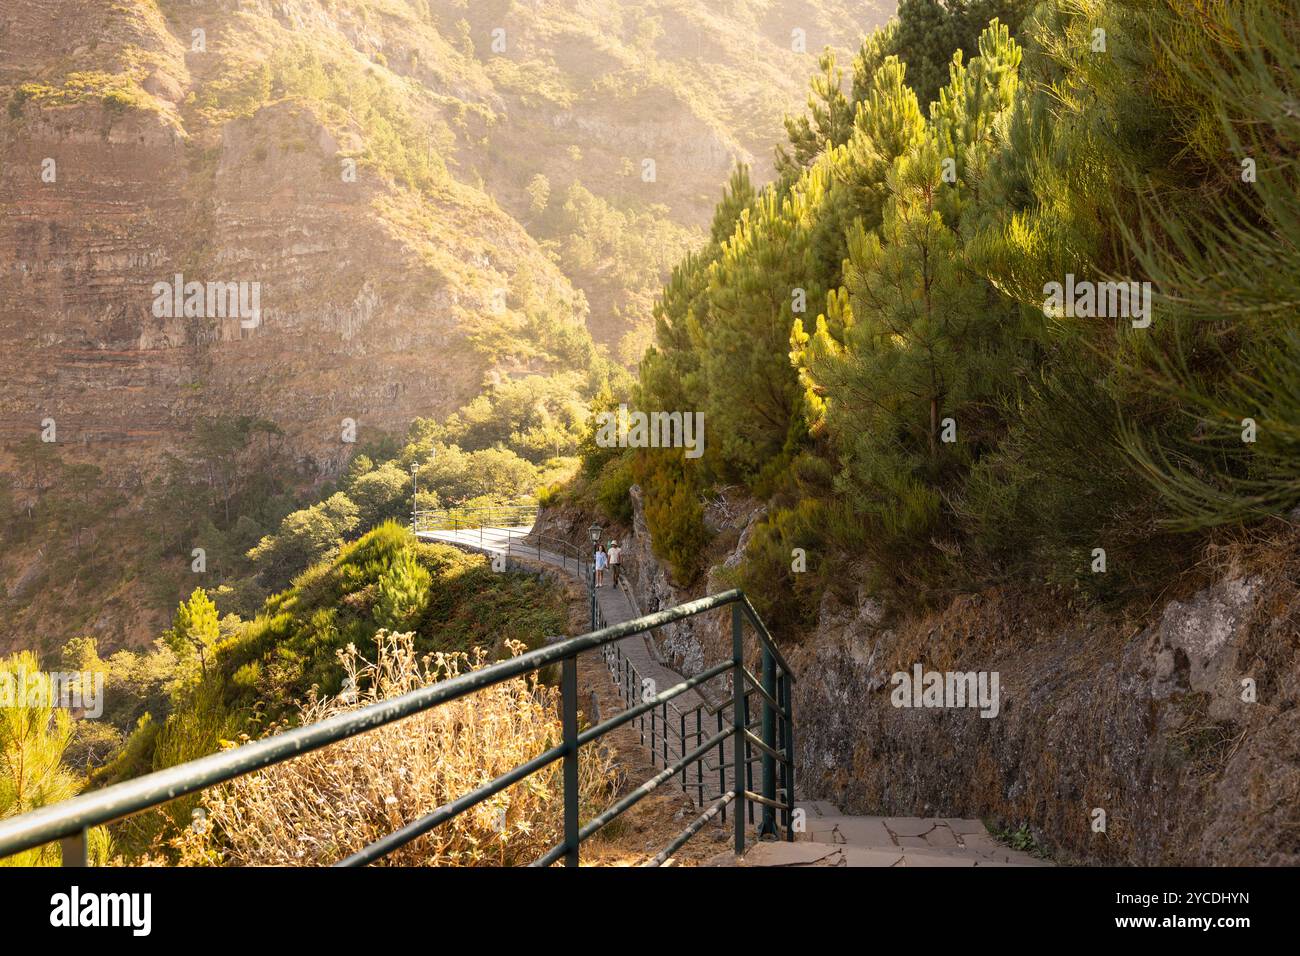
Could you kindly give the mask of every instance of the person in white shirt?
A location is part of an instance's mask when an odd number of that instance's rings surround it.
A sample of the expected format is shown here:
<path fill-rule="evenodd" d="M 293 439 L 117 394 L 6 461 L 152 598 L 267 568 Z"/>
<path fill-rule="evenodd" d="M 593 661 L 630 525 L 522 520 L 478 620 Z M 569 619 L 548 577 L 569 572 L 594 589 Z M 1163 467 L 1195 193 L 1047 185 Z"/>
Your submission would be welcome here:
<path fill-rule="evenodd" d="M 618 588 L 620 575 L 621 557 L 621 549 L 617 540 L 612 541 L 608 554 L 609 556 L 609 563 L 612 573 L 612 585 Z"/>

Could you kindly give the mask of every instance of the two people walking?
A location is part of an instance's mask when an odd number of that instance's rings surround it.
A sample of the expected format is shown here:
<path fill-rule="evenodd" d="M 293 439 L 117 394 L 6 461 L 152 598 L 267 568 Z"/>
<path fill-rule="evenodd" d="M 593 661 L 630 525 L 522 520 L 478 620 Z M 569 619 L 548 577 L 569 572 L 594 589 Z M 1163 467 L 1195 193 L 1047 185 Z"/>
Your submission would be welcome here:
<path fill-rule="evenodd" d="M 599 588 L 605 585 L 604 579 L 606 570 L 610 570 L 612 574 L 612 586 L 618 587 L 622 553 L 617 540 L 611 540 L 607 552 L 604 545 L 598 544 L 594 557 L 594 565 L 596 582 L 595 586 Z"/>

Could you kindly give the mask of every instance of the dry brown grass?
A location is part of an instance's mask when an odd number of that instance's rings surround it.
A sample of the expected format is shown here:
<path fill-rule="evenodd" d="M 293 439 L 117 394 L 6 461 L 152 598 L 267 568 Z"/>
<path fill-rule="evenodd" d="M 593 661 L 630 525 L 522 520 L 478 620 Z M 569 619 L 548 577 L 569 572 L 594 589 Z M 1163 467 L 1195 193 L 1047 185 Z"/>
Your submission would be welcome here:
<path fill-rule="evenodd" d="M 521 677 L 235 780 L 208 793 L 204 803 L 206 818 L 175 841 L 184 865 L 323 865 L 337 861 L 398 828 L 470 792 L 559 742 L 558 692 Z M 407 866 L 505 866 L 529 863 L 562 839 L 563 800 L 560 762 L 556 762 L 390 854 L 382 863 Z M 417 656 L 410 635 L 379 633 L 376 661 L 367 663 L 351 645 L 339 656 L 357 691 L 347 698 L 310 699 L 301 706 L 301 724 L 311 723 L 456 676 L 485 662 L 482 653 Z M 584 747 L 579 763 L 583 820 L 602 810 L 618 787 L 617 774 L 605 750 Z"/>
<path fill-rule="evenodd" d="M 581 865 L 599 867 L 634 867 L 644 865 L 677 836 L 700 812 L 676 782 L 663 785 L 582 845 Z M 633 722 L 614 730 L 598 742 L 608 749 L 620 770 L 623 780 L 619 791 L 610 801 L 621 798 L 658 773 L 662 769 L 653 764 Z M 591 692 L 596 694 L 602 718 L 607 720 L 622 712 L 624 707 L 604 661 L 597 652 L 579 657 L 580 700 L 587 701 Z M 716 818 L 679 849 L 672 859 L 672 866 L 691 867 L 704 865 L 730 846 L 732 823 L 729 815 L 726 825 Z"/>

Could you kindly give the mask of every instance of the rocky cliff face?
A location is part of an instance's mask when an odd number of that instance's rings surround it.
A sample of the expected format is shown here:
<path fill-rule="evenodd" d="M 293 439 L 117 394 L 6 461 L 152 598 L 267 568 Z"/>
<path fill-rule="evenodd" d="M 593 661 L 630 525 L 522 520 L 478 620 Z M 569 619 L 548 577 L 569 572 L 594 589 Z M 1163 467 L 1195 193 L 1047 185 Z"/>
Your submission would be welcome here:
<path fill-rule="evenodd" d="M 862 590 L 848 605 L 825 601 L 812 633 L 776 635 L 796 672 L 797 751 L 801 797 L 830 800 L 850 814 L 978 817 L 1015 829 L 1024 825 L 1041 845 L 1066 862 L 1184 865 L 1299 864 L 1300 740 L 1300 538 L 1292 528 L 1134 619 L 1116 619 L 1029 584 L 960 597 L 940 611 L 922 616 L 893 615 Z M 644 612 L 717 590 L 719 569 L 737 560 L 743 536 L 760 514 L 754 506 L 715 504 L 708 514 L 716 536 L 710 579 L 686 590 L 675 587 L 653 554 L 636 488 L 630 579 Z M 979 707 L 895 707 L 895 673 L 911 674 L 918 663 L 924 672 L 983 672 L 999 676 L 996 716 L 982 717 Z M 730 639 L 720 620 L 662 629 L 660 651 L 688 675 L 729 655 Z"/>
<path fill-rule="evenodd" d="M 9 262 L 0 316 L 0 354 L 10 370 L 0 406 L 8 438 L 33 434 L 43 417 L 56 419 L 59 442 L 94 446 L 93 457 L 109 468 L 129 468 L 167 445 L 199 414 L 255 414 L 286 425 L 296 445 L 321 474 L 334 471 L 347 456 L 340 420 L 352 417 L 362 428 L 401 429 L 416 414 L 450 410 L 478 385 L 482 363 L 456 364 L 429 375 L 426 363 L 447 352 L 467 352 L 458 313 L 483 307 L 420 260 L 373 207 L 379 190 L 371 184 L 343 184 L 324 162 L 338 144 L 309 113 L 286 103 L 225 127 L 207 155 L 179 141 L 158 114 L 108 115 L 100 105 L 73 105 L 29 124 L 9 146 L 0 196 L 9 216 L 0 236 L 0 255 Z M 261 316 L 256 327 L 242 329 L 239 317 L 153 315 L 154 283 L 172 283 L 179 272 L 188 281 L 258 283 Z M 527 255 L 527 239 L 500 213 L 494 225 L 508 250 L 510 234 Z M 44 156 L 56 157 L 59 181 L 40 185 L 37 174 Z"/>

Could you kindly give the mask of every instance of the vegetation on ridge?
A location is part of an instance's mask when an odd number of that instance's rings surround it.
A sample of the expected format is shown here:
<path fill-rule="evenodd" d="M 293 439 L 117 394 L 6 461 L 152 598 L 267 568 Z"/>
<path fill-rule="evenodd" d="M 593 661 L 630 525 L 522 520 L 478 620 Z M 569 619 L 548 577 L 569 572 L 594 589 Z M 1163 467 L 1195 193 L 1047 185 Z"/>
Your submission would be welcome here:
<path fill-rule="evenodd" d="M 867 38 L 854 62 L 851 94 L 842 93 L 833 59 L 814 82 L 809 116 L 790 121 L 780 180 L 758 191 L 739 173 L 718 205 L 710 242 L 679 263 L 656 308 L 656 341 L 641 363 L 639 386 L 626 396 L 644 410 L 701 409 L 708 422 L 704 458 L 688 462 L 679 450 L 587 450 L 586 471 L 612 475 L 630 466 L 646 493 L 646 517 L 658 550 L 684 584 L 698 574 L 708 533 L 698 502 L 720 486 L 735 485 L 769 505 L 735 574 L 772 622 L 811 623 L 826 589 L 856 584 L 862 566 L 875 590 L 901 606 L 925 604 L 1008 578 L 1068 586 L 1095 600 L 1122 601 L 1144 595 L 1193 560 L 1207 527 L 1233 527 L 1284 515 L 1300 501 L 1296 472 L 1297 335 L 1285 324 L 1300 266 L 1295 235 L 1298 127 L 1290 103 L 1299 87 L 1296 25 L 1277 0 L 1207 6 L 1188 0 L 1048 0 L 1021 21 L 988 23 L 971 54 L 951 53 L 947 81 L 927 104 L 928 79 L 915 77 L 916 52 L 899 41 L 925 3 L 900 5 L 900 22 Z M 1051 307 L 1049 286 L 1138 282 L 1129 312 L 1099 316 Z M 1143 314 L 1141 282 L 1152 284 L 1151 313 Z M 807 553 L 807 574 L 796 568 L 795 548 Z"/>
<path fill-rule="evenodd" d="M 452 655 L 439 660 L 489 660 L 508 655 L 511 647 L 536 648 L 547 634 L 564 633 L 568 610 L 558 589 L 530 574 L 492 571 L 487 558 L 448 546 L 417 542 L 408 530 L 388 521 L 296 576 L 289 587 L 271 596 L 251 620 L 230 613 L 220 618 L 206 593 L 199 588 L 178 608 L 173 624 L 151 656 L 120 652 L 107 663 L 98 661 L 92 640 L 77 645 L 78 667 L 105 670 L 115 709 L 105 716 L 123 736 L 108 763 L 92 772 L 92 783 L 108 784 L 209 754 L 223 746 L 296 724 L 305 705 L 309 711 L 343 691 L 349 667 L 389 639 L 382 635 L 401 632 L 410 655 Z M 159 851 L 186 825 L 198 798 L 189 798 L 121 824 L 117 840 L 124 852 Z M 135 675 L 159 671 L 167 674 L 164 694 Z"/>
<path fill-rule="evenodd" d="M 177 840 L 180 865 L 242 865 L 329 866 L 387 835 L 397 827 L 445 805 L 554 746 L 559 736 L 559 691 L 519 677 L 412 717 L 238 779 L 204 794 L 202 824 L 184 829 Z M 400 848 L 380 861 L 391 866 L 474 865 L 529 865 L 563 840 L 563 784 L 558 761 Z M 419 655 L 409 634 L 378 633 L 373 662 L 351 644 L 338 653 L 348 689 L 344 694 L 307 699 L 296 719 L 304 726 L 453 677 L 486 662 L 481 652 Z M 585 822 L 608 804 L 618 779 L 607 750 L 588 747 L 579 752 L 580 818 Z M 523 645 L 509 643 L 508 653 L 519 653 Z"/>

